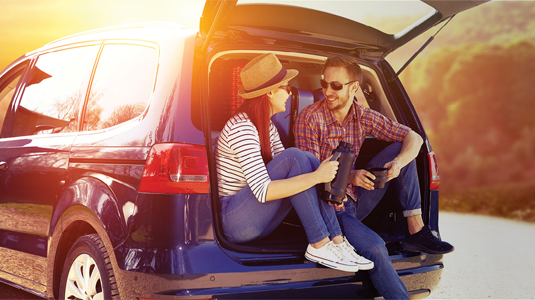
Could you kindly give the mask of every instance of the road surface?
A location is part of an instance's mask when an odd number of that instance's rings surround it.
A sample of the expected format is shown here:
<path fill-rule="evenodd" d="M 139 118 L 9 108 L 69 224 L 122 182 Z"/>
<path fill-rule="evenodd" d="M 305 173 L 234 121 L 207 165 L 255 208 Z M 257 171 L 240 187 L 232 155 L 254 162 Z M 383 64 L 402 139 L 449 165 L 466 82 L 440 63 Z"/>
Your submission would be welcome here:
<path fill-rule="evenodd" d="M 535 299 L 535 224 L 490 217 L 466 214 L 458 214 L 441 212 L 439 222 L 441 237 L 455 246 L 455 251 L 445 255 L 444 260 L 445 267 L 438 289 L 430 295 L 429 299 Z"/>

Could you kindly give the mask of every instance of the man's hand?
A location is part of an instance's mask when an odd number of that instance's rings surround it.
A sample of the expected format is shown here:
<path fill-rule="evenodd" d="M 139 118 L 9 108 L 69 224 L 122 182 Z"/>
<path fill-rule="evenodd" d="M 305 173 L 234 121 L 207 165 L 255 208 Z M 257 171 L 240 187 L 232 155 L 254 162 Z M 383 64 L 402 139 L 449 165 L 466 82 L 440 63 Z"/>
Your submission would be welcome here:
<path fill-rule="evenodd" d="M 399 176 L 401 168 L 402 168 L 401 165 L 400 161 L 394 160 L 390 162 L 389 162 L 384 165 L 384 167 L 388 169 L 387 176 L 387 181 L 389 181 Z"/>
<path fill-rule="evenodd" d="M 375 180 L 375 176 L 371 173 L 363 169 L 359 169 L 361 170 L 357 170 L 351 171 L 350 178 L 350 183 L 355 186 L 359 186 L 364 188 L 367 190 L 374 190 L 374 184 L 372 180 Z"/>

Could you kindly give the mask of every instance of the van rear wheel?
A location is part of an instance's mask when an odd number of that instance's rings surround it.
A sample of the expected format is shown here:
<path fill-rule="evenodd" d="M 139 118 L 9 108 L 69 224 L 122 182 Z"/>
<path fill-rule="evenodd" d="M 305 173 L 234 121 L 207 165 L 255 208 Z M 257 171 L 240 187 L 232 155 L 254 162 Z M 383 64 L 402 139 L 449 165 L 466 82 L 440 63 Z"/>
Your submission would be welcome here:
<path fill-rule="evenodd" d="M 80 237 L 73 245 L 67 256 L 61 275 L 60 288 L 60 299 L 92 299 L 96 300 L 103 299 L 119 299 L 115 278 L 110 259 L 105 247 L 100 237 L 96 234 L 91 234 Z"/>

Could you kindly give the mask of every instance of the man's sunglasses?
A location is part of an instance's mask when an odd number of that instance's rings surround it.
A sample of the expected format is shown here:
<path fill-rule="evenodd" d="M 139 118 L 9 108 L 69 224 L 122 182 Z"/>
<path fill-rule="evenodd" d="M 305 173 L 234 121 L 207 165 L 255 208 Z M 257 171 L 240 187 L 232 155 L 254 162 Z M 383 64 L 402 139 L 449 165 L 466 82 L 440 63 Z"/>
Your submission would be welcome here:
<path fill-rule="evenodd" d="M 354 80 L 343 84 L 337 81 L 334 81 L 329 83 L 323 79 L 321 79 L 320 82 L 322 88 L 328 88 L 329 84 L 333 90 L 342 90 L 345 85 L 358 81 L 359 80 Z"/>
<path fill-rule="evenodd" d="M 288 94 L 291 94 L 291 89 L 292 87 L 289 83 L 288 85 L 283 85 L 278 87 L 285 90 L 286 90 Z"/>

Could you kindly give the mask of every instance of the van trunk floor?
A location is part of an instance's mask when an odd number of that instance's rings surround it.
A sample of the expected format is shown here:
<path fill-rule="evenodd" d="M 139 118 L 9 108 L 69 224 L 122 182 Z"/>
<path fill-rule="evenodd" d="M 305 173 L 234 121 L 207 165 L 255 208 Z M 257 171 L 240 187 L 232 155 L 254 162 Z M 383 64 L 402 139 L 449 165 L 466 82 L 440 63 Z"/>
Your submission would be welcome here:
<path fill-rule="evenodd" d="M 283 222 L 270 234 L 263 238 L 251 242 L 240 244 L 244 246 L 258 248 L 258 250 L 263 251 L 290 252 L 305 252 L 308 245 L 308 241 L 304 230 L 300 224 L 298 225 L 287 222 Z"/>

